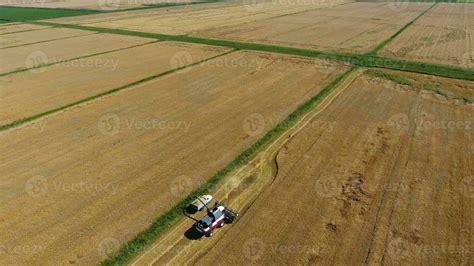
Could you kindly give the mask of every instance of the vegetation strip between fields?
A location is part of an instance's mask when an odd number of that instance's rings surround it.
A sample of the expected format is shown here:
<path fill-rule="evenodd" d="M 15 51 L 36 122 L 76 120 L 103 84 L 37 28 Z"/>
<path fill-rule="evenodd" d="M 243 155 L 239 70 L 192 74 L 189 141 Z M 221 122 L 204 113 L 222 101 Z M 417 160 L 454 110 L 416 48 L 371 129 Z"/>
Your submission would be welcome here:
<path fill-rule="evenodd" d="M 54 65 L 73 61 L 101 55 L 107 54 L 120 51 L 134 48 L 148 45 L 160 42 L 163 42 L 160 40 L 156 40 L 147 43 L 135 45 L 130 46 L 113 50 L 101 52 L 93 54 L 83 56 L 74 58 L 57 61 L 51 63 L 41 64 L 40 65 L 29 68 L 21 68 L 14 70 L 10 72 L 2 73 L 0 73 L 0 77 L 4 76 L 21 72 L 24 72 Z"/>
<path fill-rule="evenodd" d="M 327 52 L 290 47 L 286 47 L 264 44 L 249 43 L 225 40 L 213 39 L 183 35 L 171 35 L 150 33 L 116 29 L 112 29 L 72 24 L 65 24 L 40 21 L 30 21 L 31 24 L 52 26 L 94 31 L 98 32 L 159 39 L 166 41 L 173 41 L 211 45 L 246 50 L 251 50 L 301 56 L 349 62 L 354 65 L 371 68 L 382 68 L 405 71 L 451 78 L 470 80 L 474 80 L 474 69 L 455 66 L 444 65 L 397 59 L 380 57 L 376 55 L 364 55 L 345 53 Z"/>
<path fill-rule="evenodd" d="M 126 263 L 136 256 L 142 249 L 158 237 L 161 233 L 167 229 L 181 217 L 183 208 L 193 199 L 195 195 L 207 194 L 210 188 L 215 187 L 223 178 L 243 164 L 247 162 L 262 148 L 268 144 L 293 125 L 306 113 L 313 108 L 335 89 L 344 80 L 354 71 L 359 67 L 354 67 L 339 76 L 327 85 L 319 92 L 301 105 L 293 112 L 269 131 L 253 145 L 239 155 L 224 168 L 219 171 L 205 183 L 188 195 L 163 215 L 156 219 L 149 228 L 139 234 L 132 240 L 122 246 L 115 256 L 108 259 L 102 262 L 103 265 L 122 265 Z"/>
<path fill-rule="evenodd" d="M 208 58 L 188 65 L 173 69 L 154 75 L 150 76 L 128 84 L 94 95 L 63 106 L 32 116 L 18 120 L 8 124 L 0 125 L 0 131 L 2 131 L 16 127 L 26 123 L 30 122 L 48 115 L 53 114 L 71 107 L 105 96 L 124 90 L 129 88 L 155 79 L 175 72 L 186 68 L 201 64 L 210 60 L 232 53 L 237 50 L 234 49 L 218 55 L 213 57 Z"/>
<path fill-rule="evenodd" d="M 394 35 L 391 36 L 386 40 L 373 49 L 372 51 L 367 54 L 371 55 L 377 55 L 380 50 L 381 50 L 389 43 L 393 40 L 410 26 L 420 18 L 424 15 L 430 10 L 435 7 L 438 3 L 435 3 L 432 5 L 420 14 L 414 19 L 408 23 L 394 34 Z"/>

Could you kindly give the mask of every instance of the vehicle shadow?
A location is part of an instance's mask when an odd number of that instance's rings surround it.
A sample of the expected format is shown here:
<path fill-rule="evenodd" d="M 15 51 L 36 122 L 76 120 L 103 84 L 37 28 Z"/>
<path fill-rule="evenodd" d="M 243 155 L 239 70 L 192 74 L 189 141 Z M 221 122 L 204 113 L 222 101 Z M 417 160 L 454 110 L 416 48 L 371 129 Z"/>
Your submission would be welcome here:
<path fill-rule="evenodd" d="M 187 239 L 192 240 L 198 240 L 202 238 L 203 236 L 203 234 L 196 230 L 195 226 L 193 226 L 187 230 L 184 234 Z"/>

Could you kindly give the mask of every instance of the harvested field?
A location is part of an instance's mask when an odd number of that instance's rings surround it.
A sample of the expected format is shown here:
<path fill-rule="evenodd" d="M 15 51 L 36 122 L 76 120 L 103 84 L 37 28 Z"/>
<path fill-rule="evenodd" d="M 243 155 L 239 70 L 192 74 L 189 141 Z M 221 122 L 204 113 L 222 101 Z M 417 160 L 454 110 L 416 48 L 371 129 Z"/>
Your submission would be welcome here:
<path fill-rule="evenodd" d="M 25 31 L 35 30 L 48 28 L 47 26 L 43 26 L 28 24 L 14 24 L 10 25 L 6 24 L 7 25 L 1 25 L 0 23 L 0 35 L 8 33 L 20 32 Z"/>
<path fill-rule="evenodd" d="M 407 8 L 401 10 L 394 8 L 392 3 L 368 3 L 356 2 L 329 8 L 318 9 L 296 14 L 265 19 L 232 26 L 224 27 L 198 32 L 198 36 L 220 39 L 224 39 L 295 47 L 327 51 L 336 51 L 360 53 L 369 52 L 379 44 L 391 36 L 406 24 L 411 21 L 433 4 L 427 3 L 407 3 Z"/>
<path fill-rule="evenodd" d="M 54 0 L 0 0 L 0 6 L 4 5 L 9 6 L 24 7 L 47 8 L 81 9 L 98 10 L 110 11 L 115 10 L 120 10 L 124 9 L 144 7 L 149 4 L 157 4 L 164 3 L 168 4 L 177 3 L 183 3 L 198 2 L 200 1 L 188 0 L 155 1 L 149 0 L 114 0 L 110 1 L 86 0 L 61 0 L 63 1 Z"/>
<path fill-rule="evenodd" d="M 300 132 L 285 134 L 288 141 L 273 154 L 262 151 L 270 170 L 255 167 L 253 172 L 240 169 L 219 187 L 219 194 L 228 193 L 223 203 L 241 212 L 241 219 L 231 226 L 218 229 L 213 237 L 197 241 L 189 239 L 192 234 L 182 232 L 193 224 L 192 220 L 184 218 L 179 228 L 172 228 L 137 258 L 133 265 L 195 264 L 209 265 L 223 261 L 230 265 L 267 264 L 306 264 L 323 265 L 386 264 L 390 265 L 423 264 L 435 264 L 440 261 L 450 265 L 469 265 L 473 260 L 472 244 L 474 211 L 472 207 L 474 178 L 473 154 L 469 147 L 473 140 L 474 126 L 474 106 L 413 87 L 400 85 L 385 79 L 362 76 L 351 83 L 346 83 L 335 91 L 314 112 L 315 117 L 307 123 Z M 474 83 L 408 74 L 410 78 L 418 82 L 424 82 L 428 79 L 444 85 L 444 90 L 474 90 Z M 249 192 L 260 194 L 255 201 L 249 200 Z M 270 184 L 262 188 L 261 178 L 269 179 Z"/>
<path fill-rule="evenodd" d="M 24 45 L 35 43 L 57 40 L 85 35 L 95 34 L 95 32 L 80 30 L 60 28 L 49 28 L 45 29 L 25 32 L 21 32 L 3 35 L 0 36 L 0 49 L 2 49 Z"/>
<path fill-rule="evenodd" d="M 446 64 L 474 68 L 474 5 L 470 4 L 458 4 L 440 3 L 428 12 L 403 32 L 383 49 L 379 55 L 390 57 L 396 57 L 433 63 Z"/>
<path fill-rule="evenodd" d="M 278 175 L 272 185 L 250 208 L 238 223 L 229 230 L 219 243 L 197 263 L 202 265 L 224 260 L 231 264 L 264 263 L 359 264 L 435 264 L 441 260 L 446 264 L 469 265 L 472 261 L 473 211 L 472 207 L 473 191 L 468 186 L 472 186 L 473 165 L 474 156 L 469 149 L 474 131 L 474 106 L 440 98 L 431 93 L 423 93 L 383 80 L 364 77 L 358 80 L 312 123 L 317 127 L 308 126 L 278 153 Z M 464 85 L 473 90 L 473 82 Z"/>
<path fill-rule="evenodd" d="M 82 59 L 61 63 L 46 67 L 0 77 L 0 94 L 3 101 L 0 116 L 1 125 L 7 124 L 19 119 L 31 116 L 57 108 L 74 102 L 145 78 L 154 75 L 203 60 L 223 53 L 229 50 L 226 48 L 171 42 L 162 42 L 146 45 Z M 177 55 L 181 61 L 175 63 Z"/>
<path fill-rule="evenodd" d="M 124 48 L 151 42 L 157 40 L 130 36 L 106 34 L 94 34 L 81 36 L 54 41 L 28 45 L 5 49 L 0 49 L 0 61 L 9 63 L 0 64 L 0 74 L 10 72 L 21 69 L 36 67 L 42 65 L 54 63 L 71 59 Z"/>
<path fill-rule="evenodd" d="M 205 64 L 182 70 L 131 89 L 114 94 L 18 128 L 0 132 L 1 166 L 0 184 L 2 189 L 0 219 L 1 247 L 36 246 L 42 247 L 37 253 L 9 253 L 0 257 L 0 264 L 65 264 L 70 263 L 95 264 L 109 254 L 110 248 L 128 240 L 147 227 L 157 217 L 206 179 L 224 166 L 261 136 L 265 130 L 254 132 L 243 123 L 251 115 L 257 113 L 274 120 L 267 125 L 266 130 L 294 110 L 300 104 L 315 94 L 327 83 L 348 67 L 334 63 L 332 72 L 327 70 L 328 64 L 318 60 L 271 54 L 241 51 L 209 61 Z"/>
<path fill-rule="evenodd" d="M 330 3 L 322 0 L 309 4 L 271 3 L 260 3 L 253 5 L 246 5 L 231 3 L 224 3 L 206 4 L 183 7 L 178 7 L 162 9 L 154 9 L 107 14 L 82 16 L 73 18 L 65 18 L 50 20 L 51 22 L 68 23 L 99 27 L 130 30 L 146 32 L 177 35 L 194 33 L 199 31 L 208 30 L 220 27 L 239 24 L 247 22 L 294 13 L 325 7 L 329 5 L 341 4 L 349 1 L 339 0 Z"/>

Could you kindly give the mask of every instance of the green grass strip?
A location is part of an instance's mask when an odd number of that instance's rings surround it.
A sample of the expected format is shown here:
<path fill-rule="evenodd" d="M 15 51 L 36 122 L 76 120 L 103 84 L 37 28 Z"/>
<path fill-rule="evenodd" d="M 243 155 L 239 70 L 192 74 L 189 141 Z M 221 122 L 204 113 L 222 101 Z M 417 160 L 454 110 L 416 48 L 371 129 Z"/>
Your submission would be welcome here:
<path fill-rule="evenodd" d="M 424 82 L 418 82 L 392 73 L 388 73 L 377 69 L 370 69 L 365 72 L 365 74 L 372 77 L 381 78 L 394 82 L 401 85 L 411 86 L 411 87 L 422 90 L 428 90 L 448 98 L 461 99 L 466 103 L 470 103 L 470 104 L 474 103 L 474 96 L 468 97 L 457 97 L 453 95 L 448 92 L 441 86 L 437 84 L 430 83 Z"/>
<path fill-rule="evenodd" d="M 13 22 L 32 20 L 40 20 L 67 17 L 87 15 L 107 13 L 115 13 L 120 12 L 162 8 L 170 7 L 185 6 L 218 2 L 222 2 L 219 0 L 207 0 L 209 1 L 204 1 L 184 3 L 155 3 L 145 4 L 142 6 L 112 10 L 93 10 L 95 9 L 64 8 L 31 7 L 13 6 L 0 6 L 0 23 Z"/>
<path fill-rule="evenodd" d="M 193 200 L 195 195 L 206 194 L 220 182 L 223 178 L 243 164 L 247 162 L 261 149 L 282 134 L 286 130 L 296 123 L 306 113 L 313 108 L 330 93 L 345 79 L 358 67 L 353 67 L 324 87 L 324 89 L 301 105 L 285 119 L 274 127 L 253 145 L 238 156 L 229 164 L 223 169 L 219 171 L 205 183 L 188 195 L 163 215 L 156 219 L 149 228 L 139 234 L 132 240 L 122 246 L 115 256 L 103 261 L 101 265 L 124 265 L 138 254 L 144 248 L 154 240 L 180 218 L 183 217 L 182 211 L 189 202 Z"/>
<path fill-rule="evenodd" d="M 100 11 L 87 10 L 69 9 L 59 9 L 33 8 L 19 7 L 5 6 L 0 6 L 0 20 L 5 21 L 16 21 L 37 20 L 58 18 L 65 17 L 85 15 L 101 13 Z"/>
<path fill-rule="evenodd" d="M 420 14 L 414 19 L 408 23 L 394 34 L 394 35 L 391 36 L 386 40 L 381 43 L 370 52 L 367 54 L 372 55 L 377 55 L 380 50 L 381 50 L 389 43 L 393 40 L 405 30 L 421 17 L 427 13 L 430 10 L 438 4 L 436 3 L 430 6 L 430 7 Z"/>
<path fill-rule="evenodd" d="M 235 51 L 236 50 L 232 50 L 213 57 L 208 58 L 192 64 L 177 68 L 144 78 L 134 82 L 100 93 L 77 101 L 45 112 L 32 116 L 15 121 L 11 123 L 0 126 L 0 131 L 2 131 L 16 127 L 21 125 L 38 119 L 48 115 L 53 114 L 66 109 L 89 101 L 108 95 L 121 91 L 140 84 L 175 72 L 186 68 L 201 64 L 210 60 L 226 55 Z"/>
<path fill-rule="evenodd" d="M 285 47 L 272 45 L 251 43 L 195 37 L 184 35 L 171 35 L 150 33 L 116 29 L 111 29 L 71 24 L 66 24 L 47 22 L 31 21 L 32 24 L 62 27 L 76 29 L 94 31 L 102 33 L 107 33 L 150 38 L 154 38 L 166 41 L 173 41 L 203 44 L 246 50 L 250 50 L 276 53 L 318 58 L 332 60 L 344 61 L 358 66 L 383 68 L 413 72 L 451 78 L 470 80 L 474 80 L 474 69 L 455 66 L 444 65 L 380 57 L 375 55 L 362 55 L 346 53 L 327 52 L 290 47 Z"/>
<path fill-rule="evenodd" d="M 41 64 L 37 66 L 30 68 L 21 68 L 14 70 L 10 72 L 2 73 L 0 73 L 0 77 L 5 76 L 12 74 L 28 71 L 36 69 L 50 66 L 54 65 L 73 61 L 101 55 L 107 54 L 120 51 L 134 48 L 152 44 L 157 43 L 162 41 L 160 40 L 156 40 L 158 41 L 152 41 L 148 43 L 140 44 L 122 48 L 117 49 L 108 51 L 101 52 L 93 54 L 83 56 L 69 59 L 61 60 L 52 62 L 52 63 Z"/>

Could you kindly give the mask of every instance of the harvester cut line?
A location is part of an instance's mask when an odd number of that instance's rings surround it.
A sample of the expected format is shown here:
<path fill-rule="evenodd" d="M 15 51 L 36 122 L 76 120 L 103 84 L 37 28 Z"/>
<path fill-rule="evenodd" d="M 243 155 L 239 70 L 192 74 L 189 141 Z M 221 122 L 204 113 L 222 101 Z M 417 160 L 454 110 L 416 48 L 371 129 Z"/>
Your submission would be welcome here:
<path fill-rule="evenodd" d="M 328 96 L 323 99 L 321 103 L 305 114 L 294 125 L 290 127 L 276 139 L 260 152 L 252 159 L 224 179 L 217 190 L 212 193 L 217 197 L 226 199 L 231 191 L 225 191 L 230 189 L 230 185 L 234 184 L 234 188 L 240 184 L 236 184 L 234 180 L 242 181 L 247 177 L 253 174 L 257 174 L 256 184 L 252 184 L 252 188 L 257 192 L 253 193 L 251 198 L 240 195 L 233 201 L 238 201 L 238 198 L 244 198 L 245 202 L 235 202 L 230 205 L 237 206 L 241 217 L 252 206 L 262 192 L 272 184 L 276 177 L 273 173 L 272 168 L 278 154 L 281 149 L 308 124 L 318 115 L 322 112 L 361 75 L 365 72 L 366 68 L 359 68 L 354 70 L 346 76 Z M 182 234 L 189 226 L 189 219 L 182 219 L 177 222 L 155 241 L 155 244 L 134 259 L 131 265 L 153 265 L 161 258 L 163 254 L 166 254 L 183 239 Z M 207 242 L 195 241 L 187 243 L 189 246 L 193 244 L 198 245 L 201 252 L 184 252 L 180 254 L 180 257 L 174 256 L 167 261 L 166 264 L 175 264 L 181 262 L 175 262 L 176 259 L 182 259 L 187 256 L 186 261 L 193 261 L 200 257 L 204 252 L 216 244 L 227 231 L 232 229 L 225 228 L 211 239 L 206 239 Z M 155 250 L 156 254 L 149 254 Z M 220 197 L 222 194 L 227 196 Z M 249 192 L 242 192 L 244 194 Z"/>

